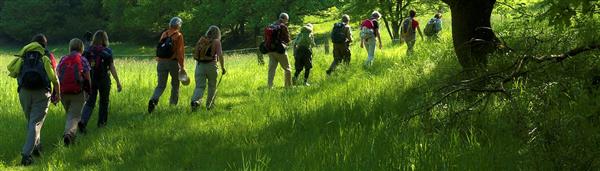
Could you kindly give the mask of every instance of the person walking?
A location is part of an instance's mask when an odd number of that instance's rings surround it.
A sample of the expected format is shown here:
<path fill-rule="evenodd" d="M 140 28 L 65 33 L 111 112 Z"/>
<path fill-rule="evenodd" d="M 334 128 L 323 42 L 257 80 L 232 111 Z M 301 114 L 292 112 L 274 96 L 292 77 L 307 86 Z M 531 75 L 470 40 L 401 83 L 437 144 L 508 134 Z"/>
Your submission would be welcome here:
<path fill-rule="evenodd" d="M 292 85 L 291 71 L 287 53 L 285 49 L 286 49 L 291 40 L 290 37 L 287 24 L 289 20 L 289 15 L 286 13 L 281 13 L 279 16 L 279 20 L 273 24 L 269 26 L 271 28 L 273 35 L 266 35 L 265 37 L 269 36 L 274 40 L 269 46 L 273 47 L 271 52 L 268 52 L 269 57 L 268 76 L 268 87 L 271 88 L 273 87 L 273 82 L 277 67 L 278 63 L 284 71 L 285 79 L 285 87 L 291 87 Z"/>
<path fill-rule="evenodd" d="M 295 52 L 294 51 L 295 65 L 296 70 L 293 79 L 293 83 L 297 82 L 298 77 L 304 69 L 304 86 L 310 86 L 308 81 L 311 70 L 313 66 L 312 62 L 313 56 L 312 48 L 316 46 L 312 32 L 313 32 L 313 28 L 312 24 L 307 24 L 301 28 L 301 33 L 297 35 L 297 36 L 293 43 Z"/>
<path fill-rule="evenodd" d="M 102 127 L 107 125 L 109 101 L 111 85 L 111 75 L 115 79 L 117 86 L 117 91 L 121 93 L 122 87 L 114 62 L 112 49 L 109 46 L 109 41 L 108 34 L 102 30 L 97 30 L 93 36 L 92 41 L 92 45 L 84 51 L 83 56 L 90 62 L 91 72 L 91 83 L 92 83 L 90 95 L 85 103 L 82 113 L 82 117 L 78 124 L 78 128 L 79 132 L 86 133 L 87 131 L 87 124 L 91 116 L 99 95 L 99 102 L 98 121 L 97 126 Z"/>
<path fill-rule="evenodd" d="M 333 55 L 334 59 L 331 65 L 326 72 L 329 76 L 337 67 L 341 63 L 348 65 L 350 64 L 351 56 L 350 45 L 353 40 L 352 37 L 351 27 L 349 25 L 350 17 L 347 15 L 342 15 L 341 22 L 334 24 L 331 34 L 331 39 L 333 43 Z"/>
<path fill-rule="evenodd" d="M 57 67 L 57 70 L 60 83 L 62 100 L 61 101 L 62 104 L 66 113 L 66 121 L 63 139 L 64 144 L 68 146 L 74 143 L 79 122 L 81 118 L 81 114 L 86 98 L 89 93 L 89 89 L 91 86 L 90 71 L 91 69 L 86 58 L 81 56 L 84 49 L 84 44 L 82 40 L 75 38 L 70 41 L 69 46 L 70 55 L 62 57 Z"/>
<path fill-rule="evenodd" d="M 192 111 L 196 111 L 200 107 L 202 98 L 207 85 L 208 83 L 208 94 L 206 102 L 206 107 L 208 111 L 213 107 L 216 94 L 218 71 L 217 61 L 221 67 L 221 74 L 225 75 L 226 73 L 221 42 L 221 32 L 219 27 L 212 25 L 207 31 L 197 42 L 194 51 L 194 57 L 197 62 L 195 73 L 196 86 L 191 101 L 191 105 Z"/>
<path fill-rule="evenodd" d="M 409 17 L 404 20 L 402 26 L 402 32 L 401 30 L 402 35 L 401 35 L 404 40 L 407 44 L 407 55 L 411 55 L 414 51 L 414 47 L 416 43 L 416 36 L 417 30 L 422 40 L 423 39 L 423 35 L 421 30 L 419 26 L 419 22 L 415 19 L 416 15 L 416 11 L 414 10 L 410 10 L 409 13 Z"/>
<path fill-rule="evenodd" d="M 434 15 L 434 17 L 429 20 L 423 32 L 424 32 L 425 36 L 427 36 L 429 40 L 439 41 L 439 34 L 442 30 L 442 22 L 441 17 L 442 19 L 442 14 L 440 13 L 438 13 Z"/>
<path fill-rule="evenodd" d="M 185 73 L 184 60 L 184 37 L 180 30 L 182 25 L 182 19 L 178 17 L 173 17 L 169 23 L 169 29 L 162 33 L 159 45 L 157 48 L 157 55 L 156 59 L 158 63 L 157 66 L 157 70 L 158 84 L 148 104 L 148 112 L 152 113 L 158 103 L 161 96 L 166 88 L 166 86 L 169 75 L 171 76 L 171 88 L 170 105 L 177 105 L 179 97 L 179 90 L 180 82 L 178 78 L 179 73 L 181 72 Z"/>
<path fill-rule="evenodd" d="M 8 64 L 9 76 L 17 79 L 18 86 L 17 90 L 21 106 L 27 122 L 27 131 L 25 143 L 23 146 L 21 154 L 22 156 L 21 165 L 26 166 L 31 165 L 34 161 L 32 155 L 37 156 L 41 156 L 41 132 L 50 102 L 55 103 L 61 99 L 60 93 L 61 89 L 52 62 L 46 49 L 47 45 L 47 38 L 42 34 L 38 34 L 33 37 L 33 41 L 22 48 L 16 58 Z M 51 99 L 51 94 L 53 95 Z"/>
<path fill-rule="evenodd" d="M 379 49 L 382 49 L 382 45 L 381 38 L 379 30 L 379 24 L 377 20 L 381 18 L 381 14 L 377 11 L 375 11 L 371 14 L 371 18 L 368 19 L 363 21 L 361 25 L 361 43 L 360 47 L 362 48 L 366 46 L 367 51 L 368 53 L 368 57 L 365 63 L 366 66 L 371 66 L 373 63 L 375 56 L 375 49 L 377 45 L 377 42 L 379 42 Z"/>

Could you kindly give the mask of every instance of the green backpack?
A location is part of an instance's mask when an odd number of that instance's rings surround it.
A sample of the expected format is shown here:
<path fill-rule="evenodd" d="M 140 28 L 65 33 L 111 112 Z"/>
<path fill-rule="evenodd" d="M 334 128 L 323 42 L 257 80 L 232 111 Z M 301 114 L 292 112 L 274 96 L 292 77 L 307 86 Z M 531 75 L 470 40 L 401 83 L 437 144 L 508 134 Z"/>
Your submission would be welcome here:
<path fill-rule="evenodd" d="M 297 46 L 304 46 L 310 48 L 312 47 L 313 43 L 311 38 L 311 34 L 307 32 L 301 32 L 296 39 L 296 42 L 295 42 Z"/>

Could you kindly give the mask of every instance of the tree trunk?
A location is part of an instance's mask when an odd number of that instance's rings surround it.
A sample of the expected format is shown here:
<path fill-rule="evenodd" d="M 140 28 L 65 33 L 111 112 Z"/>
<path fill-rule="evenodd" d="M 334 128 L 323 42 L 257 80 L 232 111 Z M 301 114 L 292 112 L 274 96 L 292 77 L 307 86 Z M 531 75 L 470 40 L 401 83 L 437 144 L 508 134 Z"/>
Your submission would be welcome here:
<path fill-rule="evenodd" d="M 497 46 L 498 40 L 491 28 L 491 24 L 490 19 L 496 0 L 444 0 L 450 7 L 452 14 L 452 32 L 454 48 L 459 62 L 464 70 L 471 70 L 486 67 L 488 54 L 494 51 Z"/>
<path fill-rule="evenodd" d="M 400 39 L 400 26 L 401 24 L 397 22 L 393 22 L 395 23 L 392 23 L 392 27 L 393 33 L 392 33 L 394 38 L 399 39 Z"/>

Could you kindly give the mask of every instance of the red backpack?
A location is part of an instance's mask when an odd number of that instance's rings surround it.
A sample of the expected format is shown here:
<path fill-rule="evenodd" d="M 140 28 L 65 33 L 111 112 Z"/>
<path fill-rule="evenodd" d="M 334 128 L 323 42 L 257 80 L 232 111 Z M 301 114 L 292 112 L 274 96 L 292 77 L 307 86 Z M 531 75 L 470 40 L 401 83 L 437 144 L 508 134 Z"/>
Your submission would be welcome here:
<path fill-rule="evenodd" d="M 64 58 L 61 63 L 59 68 L 57 70 L 59 77 L 61 94 L 78 94 L 82 92 L 84 78 L 83 77 L 83 65 L 80 53 L 73 53 L 73 54 L 63 57 Z"/>
<path fill-rule="evenodd" d="M 268 51 L 269 52 L 275 51 L 277 47 L 276 47 L 279 42 L 280 44 L 279 36 L 281 28 L 282 27 L 278 24 L 271 24 L 264 29 L 264 44 L 266 48 Z"/>
<path fill-rule="evenodd" d="M 373 21 L 369 19 L 364 20 L 361 24 L 361 26 L 369 29 L 374 29 L 375 27 Z"/>

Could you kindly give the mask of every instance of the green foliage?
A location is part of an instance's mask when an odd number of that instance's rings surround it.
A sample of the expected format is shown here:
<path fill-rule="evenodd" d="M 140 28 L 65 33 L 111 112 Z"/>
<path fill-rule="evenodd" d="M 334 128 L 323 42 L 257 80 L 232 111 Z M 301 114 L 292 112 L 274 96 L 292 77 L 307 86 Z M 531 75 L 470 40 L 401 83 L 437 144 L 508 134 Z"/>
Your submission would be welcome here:
<path fill-rule="evenodd" d="M 30 0 L 32 1 L 5 1 L 3 9 L 0 13 L 2 20 L 0 20 L 0 27 L 4 33 L 19 41 L 29 41 L 34 34 L 41 33 L 45 33 L 49 37 L 50 41 L 67 40 L 71 38 L 81 36 L 87 31 L 93 29 L 102 28 L 106 22 L 104 17 L 101 12 L 93 12 L 97 9 L 101 9 L 100 3 L 94 0 L 72 1 L 56 1 L 58 2 Z"/>

